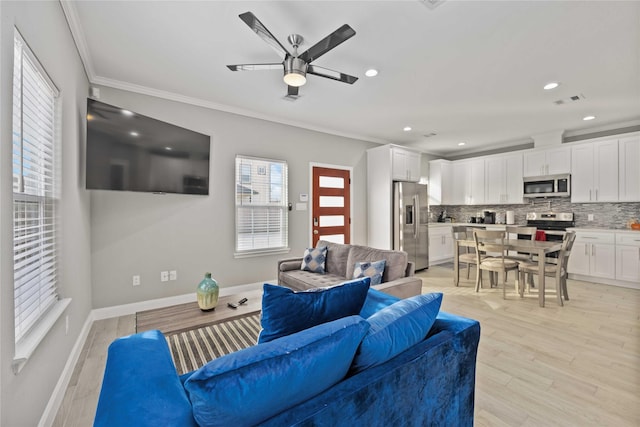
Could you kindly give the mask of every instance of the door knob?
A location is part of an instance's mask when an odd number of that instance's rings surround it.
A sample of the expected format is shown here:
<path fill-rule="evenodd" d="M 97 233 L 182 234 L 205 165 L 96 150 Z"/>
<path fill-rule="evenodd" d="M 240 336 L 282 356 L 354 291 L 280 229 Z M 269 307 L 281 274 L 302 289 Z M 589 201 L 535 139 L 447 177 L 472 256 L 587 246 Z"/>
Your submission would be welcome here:
<path fill-rule="evenodd" d="M 318 230 L 313 230 L 313 234 L 316 235 L 318 234 Z"/>

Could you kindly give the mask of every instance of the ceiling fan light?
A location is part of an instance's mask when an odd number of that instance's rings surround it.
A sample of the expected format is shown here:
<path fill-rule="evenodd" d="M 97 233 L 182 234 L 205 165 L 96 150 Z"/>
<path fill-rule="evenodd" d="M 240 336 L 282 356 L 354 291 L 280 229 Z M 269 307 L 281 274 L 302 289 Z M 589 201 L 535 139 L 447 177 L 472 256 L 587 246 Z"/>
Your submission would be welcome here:
<path fill-rule="evenodd" d="M 289 73 L 284 75 L 283 79 L 286 84 L 290 86 L 296 87 L 300 87 L 306 83 L 306 76 L 301 73 L 295 72 L 297 71 L 293 71 Z"/>
<path fill-rule="evenodd" d="M 304 85 L 306 83 L 306 79 L 307 63 L 301 59 L 297 57 L 290 57 L 290 56 L 285 59 L 284 64 L 284 75 L 283 79 L 286 84 L 290 86 L 297 87 Z"/>

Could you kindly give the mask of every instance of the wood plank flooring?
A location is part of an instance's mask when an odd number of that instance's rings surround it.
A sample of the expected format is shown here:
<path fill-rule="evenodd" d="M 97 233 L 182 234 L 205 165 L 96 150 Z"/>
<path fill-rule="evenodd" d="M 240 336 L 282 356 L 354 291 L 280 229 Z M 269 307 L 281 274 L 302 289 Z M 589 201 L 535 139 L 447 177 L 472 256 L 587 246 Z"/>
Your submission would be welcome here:
<path fill-rule="evenodd" d="M 417 275 L 423 279 L 423 292 L 444 292 L 443 310 L 480 320 L 481 334 L 477 365 L 475 416 L 475 426 L 640 426 L 640 291 L 636 290 L 569 280 L 568 285 L 570 300 L 559 308 L 551 292 L 545 308 L 540 308 L 535 293 L 520 299 L 515 292 L 512 284 L 507 289 L 507 300 L 502 300 L 502 289 L 483 289 L 478 293 L 474 292 L 474 281 L 462 278 L 460 287 L 453 287 L 452 270 L 435 266 Z M 92 328 L 55 421 L 54 426 L 92 426 L 106 358 L 106 348 L 114 338 L 135 332 L 135 319 L 132 315 L 95 322 Z M 548 288 L 554 288 L 553 279 L 549 279 Z"/>

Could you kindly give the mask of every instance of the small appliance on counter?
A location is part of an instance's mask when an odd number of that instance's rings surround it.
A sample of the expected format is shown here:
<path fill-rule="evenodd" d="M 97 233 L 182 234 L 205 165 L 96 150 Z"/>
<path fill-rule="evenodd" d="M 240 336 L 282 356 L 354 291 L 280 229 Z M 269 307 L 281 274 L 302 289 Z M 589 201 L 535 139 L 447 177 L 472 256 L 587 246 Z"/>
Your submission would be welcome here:
<path fill-rule="evenodd" d="M 506 211 L 506 223 L 507 225 L 511 225 L 515 224 L 515 218 L 514 211 Z"/>
<path fill-rule="evenodd" d="M 496 218 L 495 221 L 496 224 L 505 224 L 505 213 L 503 212 L 496 212 L 495 217 Z"/>
<path fill-rule="evenodd" d="M 488 211 L 484 211 L 483 223 L 488 224 L 495 224 L 496 218 L 496 213 L 494 212 Z"/>

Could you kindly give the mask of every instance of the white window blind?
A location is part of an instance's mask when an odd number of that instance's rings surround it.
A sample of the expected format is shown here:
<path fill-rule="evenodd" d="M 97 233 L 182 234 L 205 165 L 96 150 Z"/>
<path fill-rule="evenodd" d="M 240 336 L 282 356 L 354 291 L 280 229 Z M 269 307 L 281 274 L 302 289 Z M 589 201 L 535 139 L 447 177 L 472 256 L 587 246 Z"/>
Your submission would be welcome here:
<path fill-rule="evenodd" d="M 56 145 L 55 131 L 57 90 L 20 36 L 16 32 L 14 43 L 13 114 L 13 218 L 15 337 L 17 343 L 58 300 L 57 285 L 56 238 L 57 208 Z"/>
<path fill-rule="evenodd" d="M 237 254 L 281 250 L 286 249 L 288 245 L 288 214 L 287 163 L 283 161 L 237 156 L 236 161 L 236 250 Z"/>

